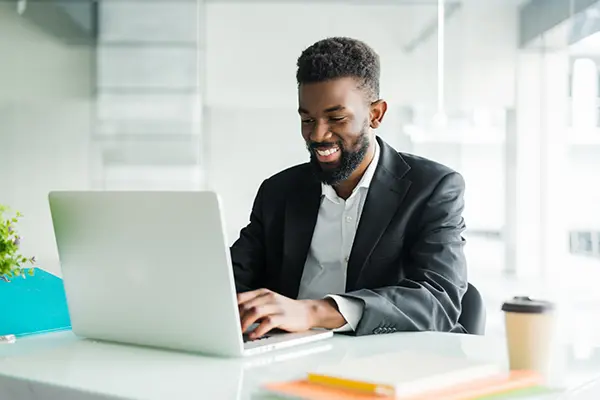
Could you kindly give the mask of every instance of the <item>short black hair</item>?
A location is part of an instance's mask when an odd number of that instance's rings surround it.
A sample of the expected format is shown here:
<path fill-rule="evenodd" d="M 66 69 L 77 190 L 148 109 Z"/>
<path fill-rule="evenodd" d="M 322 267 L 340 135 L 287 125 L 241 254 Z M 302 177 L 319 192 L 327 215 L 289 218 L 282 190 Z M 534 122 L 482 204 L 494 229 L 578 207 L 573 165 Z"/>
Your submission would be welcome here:
<path fill-rule="evenodd" d="M 322 82 L 338 78 L 352 77 L 357 79 L 361 88 L 365 90 L 370 101 L 376 101 L 379 97 L 380 62 L 378 54 L 372 48 L 362 41 L 346 37 L 332 37 L 318 41 L 303 51 L 297 61 L 297 72 L 296 76 L 298 85 L 309 83 Z"/>

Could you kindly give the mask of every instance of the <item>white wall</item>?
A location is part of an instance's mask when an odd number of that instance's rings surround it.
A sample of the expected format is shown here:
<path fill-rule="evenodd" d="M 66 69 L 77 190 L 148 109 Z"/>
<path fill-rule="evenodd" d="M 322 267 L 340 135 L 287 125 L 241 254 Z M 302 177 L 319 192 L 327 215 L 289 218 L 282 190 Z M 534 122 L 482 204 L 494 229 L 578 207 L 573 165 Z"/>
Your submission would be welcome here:
<path fill-rule="evenodd" d="M 593 229 L 600 232 L 600 184 L 598 184 L 598 171 L 600 171 L 600 145 L 596 144 L 594 145 L 577 145 L 569 147 L 568 154 L 569 169 L 565 172 L 565 176 L 570 178 L 566 181 L 562 182 L 566 201 L 570 206 L 567 212 L 569 217 L 568 222 L 572 229 L 577 230 L 588 230 Z"/>
<path fill-rule="evenodd" d="M 385 67 L 382 74 L 384 95 L 390 99 L 403 98 L 405 82 L 413 78 L 409 74 L 401 73 L 404 58 L 399 50 L 403 37 L 409 37 L 421 22 L 435 15 L 435 7 L 427 6 L 378 6 L 342 5 L 333 3 L 319 4 L 282 4 L 256 2 L 252 4 L 227 3 L 217 4 L 208 3 L 206 11 L 206 102 L 211 106 L 237 106 L 247 108 L 297 108 L 295 74 L 297 58 L 302 50 L 314 42 L 328 36 L 343 35 L 361 38 L 371 44 L 380 54 Z"/>
<path fill-rule="evenodd" d="M 342 5 L 337 3 L 313 4 L 281 4 L 267 3 L 241 4 L 235 3 L 208 3 L 206 11 L 206 75 L 206 102 L 210 105 L 252 107 L 296 107 L 295 62 L 301 51 L 314 42 L 327 36 L 344 35 L 363 39 L 380 54 L 382 62 L 382 95 L 394 104 L 436 104 L 437 34 L 433 34 L 412 53 L 405 53 L 402 48 L 436 18 L 436 7 L 432 5 Z M 456 107 L 489 105 L 505 107 L 514 104 L 515 43 L 517 38 L 517 13 L 514 5 L 471 2 L 449 19 L 446 29 L 448 102 Z"/>
<path fill-rule="evenodd" d="M 26 218 L 22 222 L 20 231 L 24 237 L 22 251 L 28 255 L 36 255 L 40 266 L 58 273 L 58 261 L 47 201 L 47 192 L 57 189 L 82 189 L 88 187 L 88 137 L 90 133 L 90 103 L 92 76 L 93 54 L 90 48 L 68 46 L 42 32 L 17 15 L 14 4 L 0 1 L 0 126 L 0 202 L 23 212 Z"/>

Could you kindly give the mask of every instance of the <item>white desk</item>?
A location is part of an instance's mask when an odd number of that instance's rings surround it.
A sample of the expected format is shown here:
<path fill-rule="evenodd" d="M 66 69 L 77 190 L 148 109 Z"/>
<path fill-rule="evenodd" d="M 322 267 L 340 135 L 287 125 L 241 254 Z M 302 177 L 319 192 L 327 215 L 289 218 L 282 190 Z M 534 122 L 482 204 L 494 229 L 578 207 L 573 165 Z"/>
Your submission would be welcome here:
<path fill-rule="evenodd" d="M 263 382 L 298 378 L 317 365 L 375 353 L 399 351 L 407 349 L 484 360 L 492 360 L 506 364 L 505 347 L 502 340 L 474 336 L 431 333 L 410 333 L 354 338 L 341 335 L 322 342 L 245 359 L 217 359 L 188 354 L 97 342 L 76 338 L 70 331 L 20 339 L 16 343 L 0 345 L 0 399 L 13 400 L 42 399 L 46 400 L 97 399 L 246 399 L 263 397 L 258 389 Z M 572 371 L 568 384 L 572 389 L 593 378 L 600 377 L 600 348 L 594 359 L 578 360 L 572 358 L 567 361 L 567 368 Z M 596 385 L 595 396 L 589 397 L 589 388 L 580 398 L 600 398 L 600 385 Z"/>

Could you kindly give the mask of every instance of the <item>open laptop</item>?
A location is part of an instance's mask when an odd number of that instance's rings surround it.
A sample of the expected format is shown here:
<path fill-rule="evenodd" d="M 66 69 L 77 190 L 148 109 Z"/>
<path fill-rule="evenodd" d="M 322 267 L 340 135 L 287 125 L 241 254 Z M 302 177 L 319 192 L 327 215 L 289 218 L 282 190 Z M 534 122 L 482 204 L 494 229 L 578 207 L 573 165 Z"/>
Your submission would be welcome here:
<path fill-rule="evenodd" d="M 215 192 L 123 192 L 87 191 L 83 192 L 50 192 L 49 202 L 73 332 L 79 336 L 96 339 L 224 356 L 244 356 L 329 338 L 333 332 L 320 330 L 298 333 L 273 333 L 252 342 L 241 332 L 233 272 L 220 200 Z"/>

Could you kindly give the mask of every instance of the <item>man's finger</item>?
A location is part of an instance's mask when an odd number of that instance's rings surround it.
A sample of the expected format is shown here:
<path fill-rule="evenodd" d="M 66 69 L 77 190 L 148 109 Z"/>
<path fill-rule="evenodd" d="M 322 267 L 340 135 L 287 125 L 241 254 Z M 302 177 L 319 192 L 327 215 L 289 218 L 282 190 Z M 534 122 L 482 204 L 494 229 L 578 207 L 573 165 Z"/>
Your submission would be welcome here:
<path fill-rule="evenodd" d="M 279 308 L 277 304 L 266 304 L 260 306 L 254 307 L 247 310 L 241 317 L 241 326 L 242 332 L 246 332 L 253 324 L 260 320 L 276 314 L 280 312 Z"/>
<path fill-rule="evenodd" d="M 277 298 L 273 292 L 268 291 L 260 295 L 249 300 L 244 303 L 238 305 L 239 309 L 241 315 L 246 313 L 249 310 L 266 304 L 275 303 Z"/>
<path fill-rule="evenodd" d="M 255 298 L 263 295 L 271 291 L 264 289 L 259 289 L 257 290 L 251 291 L 237 294 L 237 298 L 238 304 L 239 305 L 243 304 Z"/>
<path fill-rule="evenodd" d="M 250 335 L 250 339 L 256 339 L 266 334 L 270 331 L 274 329 L 279 327 L 282 318 L 282 314 L 272 314 L 264 318 L 263 318 L 260 324 Z"/>

